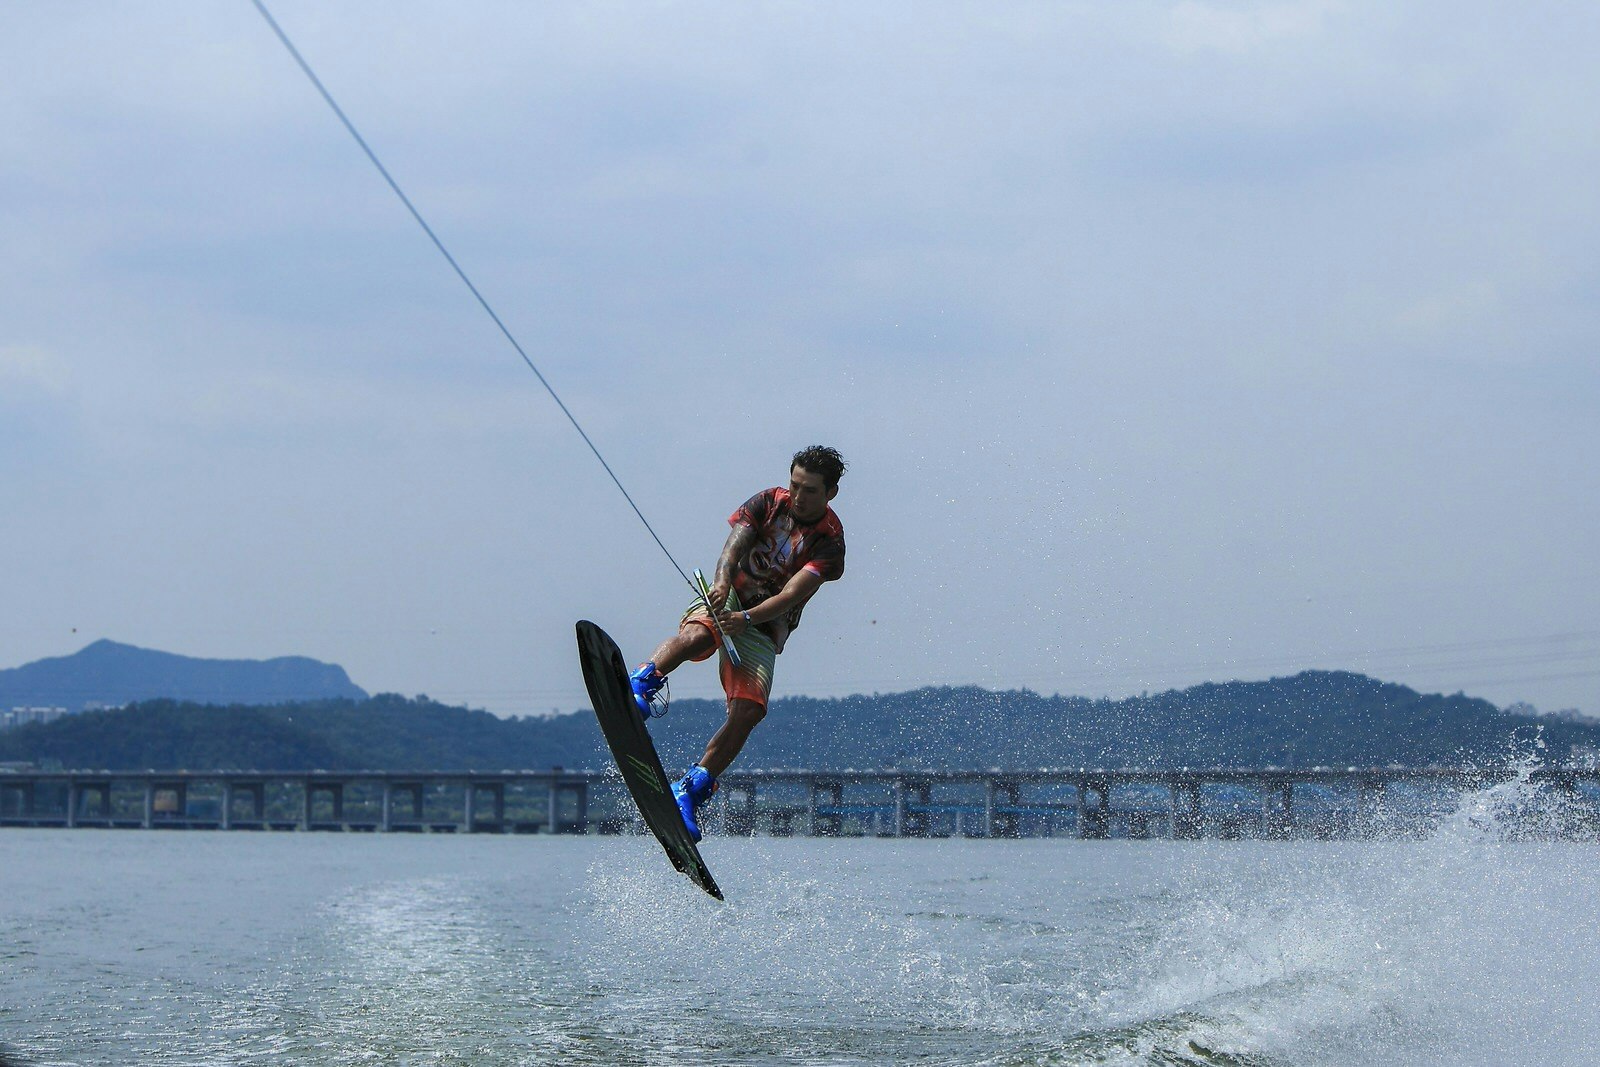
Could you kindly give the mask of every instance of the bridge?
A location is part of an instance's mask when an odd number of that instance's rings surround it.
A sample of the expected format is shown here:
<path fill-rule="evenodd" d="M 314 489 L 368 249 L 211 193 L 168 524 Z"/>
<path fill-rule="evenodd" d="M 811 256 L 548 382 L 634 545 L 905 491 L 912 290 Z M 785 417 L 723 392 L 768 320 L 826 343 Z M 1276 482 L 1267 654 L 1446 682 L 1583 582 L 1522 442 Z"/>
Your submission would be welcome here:
<path fill-rule="evenodd" d="M 707 812 L 711 832 L 784 836 L 1171 838 L 1349 839 L 1422 836 L 1459 805 L 1462 795 L 1513 780 L 1512 769 L 1386 768 L 1035 769 L 1031 770 L 745 770 L 724 774 L 719 798 Z M 616 773 L 554 769 L 492 772 L 45 771 L 0 769 L 0 827 L 380 832 L 579 834 L 643 832 Z M 1514 807 L 1540 834 L 1600 840 L 1600 768 L 1560 766 L 1524 771 L 1523 778 L 1536 790 Z"/>

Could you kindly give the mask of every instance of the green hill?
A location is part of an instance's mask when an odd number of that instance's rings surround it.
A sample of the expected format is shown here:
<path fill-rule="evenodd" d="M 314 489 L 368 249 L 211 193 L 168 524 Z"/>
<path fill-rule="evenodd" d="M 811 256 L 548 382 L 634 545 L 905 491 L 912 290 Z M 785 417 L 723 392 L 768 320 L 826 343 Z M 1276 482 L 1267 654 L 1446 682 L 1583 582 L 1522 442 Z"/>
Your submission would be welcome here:
<path fill-rule="evenodd" d="M 830 769 L 1001 767 L 1283 766 L 1414 765 L 1497 762 L 1537 738 L 1553 759 L 1565 759 L 1575 747 L 1600 747 L 1600 724 L 1505 713 L 1482 699 L 1427 694 L 1347 672 L 1307 672 L 1267 681 L 1214 684 L 1113 701 L 972 688 L 929 688 L 906 693 L 826 699 L 793 697 L 776 700 L 739 761 L 742 768 L 803 767 Z M 466 770 L 601 768 L 609 763 L 589 712 L 542 718 L 502 719 L 483 712 L 388 694 L 364 700 L 331 700 L 266 707 L 154 701 L 0 732 L 0 759 L 77 769 Z M 722 719 L 720 702 L 684 699 L 651 728 L 668 768 L 689 764 Z"/>

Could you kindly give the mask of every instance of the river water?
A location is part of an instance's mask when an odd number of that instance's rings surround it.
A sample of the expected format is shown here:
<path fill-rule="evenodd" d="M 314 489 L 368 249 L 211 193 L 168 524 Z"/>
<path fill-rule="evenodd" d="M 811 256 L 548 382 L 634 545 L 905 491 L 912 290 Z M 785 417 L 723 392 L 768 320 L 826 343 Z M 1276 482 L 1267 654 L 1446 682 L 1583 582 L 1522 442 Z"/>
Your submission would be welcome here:
<path fill-rule="evenodd" d="M 708 839 L 704 851 L 729 900 L 719 905 L 673 873 L 652 839 L 16 830 L 0 832 L 0 1060 L 31 1065 L 504 1064 L 1477 1065 L 1590 1063 L 1600 1045 L 1599 845 L 1507 841 L 1500 813 L 1529 801 L 1517 783 L 1476 795 L 1428 841 L 1404 843 L 1133 842 Z"/>

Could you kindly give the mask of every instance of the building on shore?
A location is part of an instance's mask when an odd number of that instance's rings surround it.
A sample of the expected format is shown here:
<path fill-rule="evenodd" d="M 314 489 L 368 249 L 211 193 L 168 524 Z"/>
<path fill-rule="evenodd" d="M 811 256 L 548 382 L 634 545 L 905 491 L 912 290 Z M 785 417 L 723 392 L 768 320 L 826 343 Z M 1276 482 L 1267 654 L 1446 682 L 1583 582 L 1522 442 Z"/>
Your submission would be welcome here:
<path fill-rule="evenodd" d="M 0 712 L 0 729 L 8 729 L 32 723 L 47 723 L 63 717 L 70 713 L 66 707 L 13 707 L 8 711 Z"/>

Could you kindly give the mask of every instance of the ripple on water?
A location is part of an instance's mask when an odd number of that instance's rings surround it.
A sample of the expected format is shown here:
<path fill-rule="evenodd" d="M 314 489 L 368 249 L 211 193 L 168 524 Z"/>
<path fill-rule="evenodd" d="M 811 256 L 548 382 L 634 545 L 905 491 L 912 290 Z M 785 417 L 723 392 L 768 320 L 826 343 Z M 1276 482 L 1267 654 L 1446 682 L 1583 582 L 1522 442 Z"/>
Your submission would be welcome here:
<path fill-rule="evenodd" d="M 0 871 L 0 1024 L 28 1064 L 250 1065 L 779 1063 L 981 1065 L 1236 1065 L 1584 1063 L 1600 1036 L 1600 966 L 1574 931 L 1587 928 L 1600 882 L 1590 845 L 1540 845 L 1505 839 L 1496 811 L 1529 802 L 1516 792 L 1479 798 L 1436 841 L 1402 845 L 711 840 L 707 853 L 731 899 L 719 905 L 671 871 L 653 842 L 641 839 L 342 839 L 332 835 L 111 835 L 77 855 L 92 832 L 18 832 L 6 840 L 23 862 Z"/>

